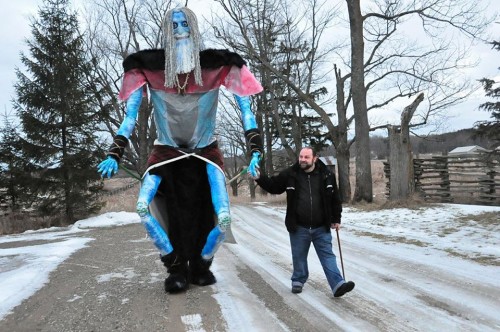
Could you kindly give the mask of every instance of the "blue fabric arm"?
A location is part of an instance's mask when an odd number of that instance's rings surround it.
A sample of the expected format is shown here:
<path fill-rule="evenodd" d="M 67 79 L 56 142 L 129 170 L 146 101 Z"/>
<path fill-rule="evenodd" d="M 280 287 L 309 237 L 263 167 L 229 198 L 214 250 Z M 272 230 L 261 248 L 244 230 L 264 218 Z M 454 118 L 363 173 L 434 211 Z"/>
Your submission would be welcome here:
<path fill-rule="evenodd" d="M 242 114 L 242 120 L 247 140 L 248 141 L 250 137 L 257 135 L 260 140 L 260 135 L 258 130 L 255 117 L 251 110 L 251 105 L 249 96 L 241 97 L 235 94 L 234 97 L 239 107 Z M 248 168 L 248 173 L 254 178 L 258 178 L 260 174 L 259 168 L 260 168 L 259 164 L 262 154 L 262 152 L 258 149 L 262 150 L 261 142 L 259 142 L 257 149 L 256 146 L 251 144 L 249 140 L 251 152 L 251 159 Z"/>
<path fill-rule="evenodd" d="M 126 103 L 126 116 L 117 132 L 117 135 L 122 135 L 128 139 L 133 131 L 138 113 L 142 100 L 142 88 L 139 88 L 131 94 Z"/>
<path fill-rule="evenodd" d="M 136 208 L 141 220 L 141 221 L 155 245 L 160 251 L 161 255 L 168 255 L 173 251 L 173 247 L 167 234 L 160 224 L 151 214 L 148 208 L 154 197 L 162 180 L 161 176 L 146 174 L 142 183 Z"/>
<path fill-rule="evenodd" d="M 142 101 L 142 89 L 138 89 L 132 93 L 128 99 L 126 105 L 126 116 L 117 132 L 114 142 L 106 159 L 99 164 L 97 168 L 102 177 L 110 177 L 118 172 L 118 163 L 124 151 L 125 147 L 128 143 L 128 140 L 134 128 L 139 108 Z"/>
<path fill-rule="evenodd" d="M 251 106 L 250 99 L 248 96 L 244 97 L 241 97 L 237 95 L 234 95 L 236 101 L 240 109 L 242 115 L 242 119 L 243 125 L 245 131 L 252 129 L 256 129 L 257 127 L 256 120 L 254 115 L 251 110 Z"/>

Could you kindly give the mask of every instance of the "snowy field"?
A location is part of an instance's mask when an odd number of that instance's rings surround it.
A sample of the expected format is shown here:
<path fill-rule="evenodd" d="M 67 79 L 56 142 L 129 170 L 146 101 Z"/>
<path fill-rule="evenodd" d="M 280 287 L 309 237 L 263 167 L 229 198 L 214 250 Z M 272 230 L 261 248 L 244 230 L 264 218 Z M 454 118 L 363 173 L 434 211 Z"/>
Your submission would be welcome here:
<path fill-rule="evenodd" d="M 291 262 L 288 234 L 284 226 L 284 209 L 272 207 L 261 202 L 248 205 L 232 205 L 233 219 L 232 232 L 237 244 L 225 244 L 216 257 L 213 268 L 219 282 L 212 287 L 215 299 L 220 306 L 228 331 L 260 331 L 289 330 L 281 320 L 264 305 L 258 295 L 235 278 L 237 265 L 242 262 L 251 267 L 277 292 L 286 294 L 283 304 L 312 317 L 341 327 L 347 331 L 385 330 L 403 331 L 500 331 L 500 207 L 442 204 L 411 210 L 405 208 L 365 212 L 349 208 L 344 209 L 340 235 L 346 279 L 356 281 L 355 290 L 341 299 L 336 299 L 330 294 L 321 266 L 312 248 L 309 257 L 310 278 L 301 295 L 289 294 Z M 93 238 L 87 235 L 91 229 L 139 223 L 137 214 L 121 212 L 106 214 L 78 222 L 67 228 L 56 228 L 0 237 L 0 320 L 50 281 L 50 273 L 75 252 L 92 244 Z M 199 317 L 186 317 L 186 331 L 200 325 Z M 485 212 L 489 213 L 487 220 L 474 217 Z M 338 253 L 337 241 L 334 234 L 334 251 Z"/>

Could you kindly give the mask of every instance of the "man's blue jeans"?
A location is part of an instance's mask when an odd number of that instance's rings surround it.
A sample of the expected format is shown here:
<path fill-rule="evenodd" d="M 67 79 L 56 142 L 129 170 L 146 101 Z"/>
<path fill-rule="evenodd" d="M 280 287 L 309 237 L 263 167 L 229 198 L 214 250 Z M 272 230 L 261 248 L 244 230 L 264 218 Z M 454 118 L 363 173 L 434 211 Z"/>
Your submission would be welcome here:
<path fill-rule="evenodd" d="M 330 231 L 326 232 L 324 227 L 310 229 L 298 226 L 296 233 L 290 233 L 290 240 L 293 263 L 292 285 L 303 285 L 307 280 L 309 275 L 307 258 L 311 242 L 312 242 L 322 266 L 328 282 L 331 288 L 333 293 L 345 282 L 337 266 L 336 257 L 332 249 L 332 236 Z"/>

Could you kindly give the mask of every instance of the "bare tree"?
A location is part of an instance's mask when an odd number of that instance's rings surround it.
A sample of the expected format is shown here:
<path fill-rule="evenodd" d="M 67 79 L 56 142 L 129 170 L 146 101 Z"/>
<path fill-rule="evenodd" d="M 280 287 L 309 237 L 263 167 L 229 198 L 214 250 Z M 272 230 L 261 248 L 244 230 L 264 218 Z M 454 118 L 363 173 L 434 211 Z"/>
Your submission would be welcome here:
<path fill-rule="evenodd" d="M 95 98 L 96 106 L 103 110 L 104 130 L 114 135 L 124 118 L 125 105 L 117 99 L 123 73 L 121 64 L 128 55 L 142 49 L 161 47 L 162 34 L 161 23 L 166 10 L 170 7 L 172 1 L 156 0 L 143 1 L 137 0 L 93 0 L 88 2 L 84 16 L 86 23 L 87 48 L 89 53 L 94 60 L 96 74 L 99 80 L 96 85 Z M 156 133 L 154 120 L 151 116 L 152 106 L 146 102 L 143 102 L 140 109 L 138 121 L 131 138 L 131 145 L 126 155 L 127 159 L 140 174 L 144 170 L 146 161 L 156 137 Z"/>
<path fill-rule="evenodd" d="M 294 160 L 307 135 L 303 131 L 304 118 L 311 112 L 319 115 L 331 140 L 335 145 L 338 159 L 339 185 L 344 201 L 348 201 L 351 195 L 349 180 L 349 149 L 356 139 L 356 182 L 355 201 L 372 200 L 369 131 L 382 127 L 376 124 L 370 128 L 367 111 L 387 108 L 389 104 L 425 91 L 426 99 L 413 118 L 412 128 L 418 123 L 423 124 L 465 98 L 471 90 L 469 82 L 455 79 L 454 72 L 461 68 L 468 50 L 455 48 L 450 38 L 444 39 L 441 32 L 448 26 L 470 38 L 480 36 L 488 21 L 481 18 L 478 1 L 459 0 L 455 1 L 374 1 L 362 15 L 359 0 L 346 0 L 350 11 L 351 50 L 349 56 L 342 56 L 336 59 L 343 67 L 334 66 L 336 83 L 338 125 L 334 124 L 325 107 L 330 100 L 325 87 L 328 79 L 328 71 L 324 65 L 333 47 L 319 47 L 328 29 L 334 22 L 333 12 L 338 12 L 338 8 L 326 8 L 326 1 L 310 0 L 305 4 L 284 0 L 217 0 L 227 16 L 211 19 L 218 41 L 242 54 L 265 87 L 265 92 L 254 99 L 258 126 L 263 130 L 266 150 L 264 166 L 267 172 L 273 172 L 273 150 L 276 138 L 287 153 L 289 160 Z M 105 26 L 89 24 L 90 35 L 98 38 L 89 38 L 102 72 L 104 96 L 97 99 L 102 108 L 110 112 L 107 129 L 113 133 L 123 117 L 123 106 L 116 99 L 121 72 L 118 65 L 129 52 L 138 50 L 142 44 L 153 48 L 162 39 L 158 33 L 164 3 L 159 1 L 105 0 L 97 5 L 99 15 L 106 15 Z M 138 149 L 138 142 L 146 140 L 151 144 L 154 137 L 154 121 L 142 121 L 144 128 L 139 128 L 132 138 L 135 161 L 148 154 Z M 399 33 L 410 18 L 418 18 L 422 23 L 420 34 L 426 42 L 419 46 L 413 40 L 407 43 Z M 355 138 L 348 141 L 347 134 L 353 120 L 356 124 Z M 351 103 L 355 115 L 347 116 Z M 146 110 L 140 114 L 148 118 L 150 113 Z M 297 8 L 307 6 L 307 12 Z"/>
<path fill-rule="evenodd" d="M 327 72 L 318 68 L 325 62 L 325 56 L 332 50 L 319 48 L 319 41 L 332 20 L 332 14 L 321 15 L 321 8 L 326 2 L 312 0 L 307 2 L 308 11 L 298 11 L 293 2 L 282 0 L 247 1 L 225 0 L 218 0 L 228 17 L 215 17 L 213 25 L 218 27 L 216 35 L 232 48 L 246 55 L 253 68 L 257 68 L 257 74 L 265 88 L 265 92 L 259 98 L 261 117 L 274 119 L 274 127 L 263 124 L 267 144 L 272 135 L 271 129 L 275 129 L 290 160 L 295 160 L 304 140 L 302 120 L 308 109 L 320 115 L 323 122 L 327 124 L 328 132 L 334 131 L 335 127 L 328 114 L 318 102 L 324 101 L 326 90 L 322 85 L 326 82 Z M 271 164 L 270 153 L 273 146 L 266 144 L 267 164 Z M 282 126 L 282 122 L 288 120 L 289 127 Z"/>
<path fill-rule="evenodd" d="M 438 80 L 434 75 L 447 72 L 446 69 L 459 68 L 460 52 L 455 56 L 445 42 L 436 43 L 440 46 L 427 45 L 427 52 L 423 52 L 418 55 L 414 52 L 398 52 L 388 53 L 382 49 L 384 44 L 396 35 L 396 28 L 409 18 L 418 18 L 422 24 L 422 36 L 434 41 L 445 38 L 444 31 L 448 28 L 454 29 L 462 35 L 472 39 L 480 37 L 490 20 L 483 17 L 480 1 L 458 0 L 454 1 L 432 0 L 418 1 L 414 0 L 402 1 L 383 0 L 375 1 L 372 8 L 368 7 L 368 13 L 362 14 L 359 0 L 346 0 L 349 17 L 351 42 L 351 65 L 352 77 L 351 84 L 355 121 L 356 145 L 356 187 L 354 197 L 355 201 L 372 201 L 372 189 L 369 138 L 367 91 L 370 87 L 391 76 L 399 92 L 379 104 L 371 107 L 381 107 L 402 96 L 409 96 L 425 89 L 424 85 L 428 83 L 436 89 L 447 87 L 445 78 L 440 84 L 435 84 Z M 435 101 L 426 114 L 427 116 L 440 109 L 444 109 L 457 102 L 466 95 L 465 87 L 454 86 L 444 93 L 426 93 L 430 98 L 434 97 Z M 371 72 L 376 73 L 371 83 L 365 83 Z M 447 58 L 446 64 L 455 63 L 448 68 L 439 63 Z M 369 43 L 370 49 L 365 50 L 365 42 Z M 403 58 L 407 60 L 408 67 L 405 68 Z M 385 68 L 385 73 L 380 72 L 380 68 Z M 393 67 L 396 62 L 399 67 Z M 365 54 L 369 54 L 366 61 Z M 427 117 L 422 120 L 427 121 Z"/>
<path fill-rule="evenodd" d="M 401 115 L 401 123 L 398 127 L 390 125 L 387 127 L 389 136 L 390 151 L 391 151 L 389 159 L 390 169 L 390 200 L 397 200 L 409 198 L 414 191 L 415 183 L 414 184 L 413 155 L 411 150 L 410 133 L 410 122 L 418 106 L 424 99 L 424 95 L 422 92 L 413 102 L 404 109 Z"/>
<path fill-rule="evenodd" d="M 351 89 L 353 102 L 355 122 L 356 150 L 355 154 L 356 164 L 356 182 L 354 196 L 354 201 L 363 201 L 372 202 L 372 181 L 370 156 L 368 111 L 366 98 L 367 90 L 365 85 L 364 60 L 363 16 L 361 15 L 360 0 L 347 0 L 350 26 L 351 46 Z"/>
<path fill-rule="evenodd" d="M 354 116 L 348 117 L 347 112 L 352 96 L 349 89 L 346 96 L 345 88 L 346 82 L 351 77 L 350 73 L 343 75 L 340 69 L 335 64 L 334 66 L 336 81 L 336 90 L 337 94 L 336 101 L 336 107 L 338 122 L 338 129 L 334 134 L 334 139 L 337 156 L 337 167 L 339 187 L 339 194 L 342 202 L 347 202 L 351 200 L 350 169 L 350 149 L 355 139 L 348 140 L 348 131 L 354 119 Z"/>

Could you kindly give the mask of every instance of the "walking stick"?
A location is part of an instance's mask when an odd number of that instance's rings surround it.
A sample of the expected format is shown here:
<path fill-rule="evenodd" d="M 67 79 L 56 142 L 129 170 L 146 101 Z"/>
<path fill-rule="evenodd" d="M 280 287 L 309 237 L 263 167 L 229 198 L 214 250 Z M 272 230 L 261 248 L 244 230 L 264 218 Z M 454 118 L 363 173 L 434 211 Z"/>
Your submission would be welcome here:
<path fill-rule="evenodd" d="M 336 230 L 337 238 L 338 242 L 339 252 L 341 264 L 342 270 L 342 274 L 345 281 L 345 275 L 343 261 L 341 247 L 339 235 L 339 232 L 337 228 Z"/>
<path fill-rule="evenodd" d="M 128 169 L 124 166 L 123 165 L 119 165 L 119 169 L 120 168 L 126 172 L 128 174 L 134 178 L 139 181 L 141 181 L 141 178 L 137 176 L 137 175 L 133 173 Z"/>
<path fill-rule="evenodd" d="M 230 184 L 231 183 L 246 172 L 247 172 L 248 168 L 249 167 L 246 167 L 242 169 L 238 174 L 228 181 L 227 180 L 226 185 Z"/>

